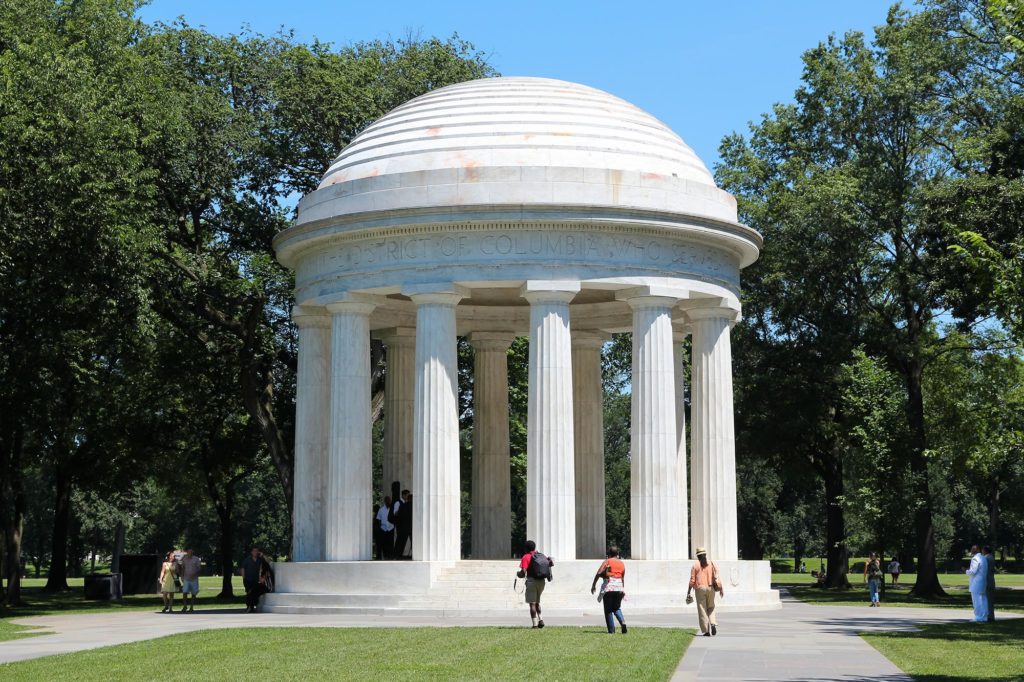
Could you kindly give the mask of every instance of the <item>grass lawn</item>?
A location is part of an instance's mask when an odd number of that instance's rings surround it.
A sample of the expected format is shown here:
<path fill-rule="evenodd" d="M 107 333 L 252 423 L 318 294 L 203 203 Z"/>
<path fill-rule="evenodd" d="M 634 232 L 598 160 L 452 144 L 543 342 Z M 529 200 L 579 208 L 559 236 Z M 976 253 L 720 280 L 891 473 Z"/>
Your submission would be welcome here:
<path fill-rule="evenodd" d="M 896 665 L 920 682 L 945 682 L 998 679 L 1008 682 L 1024 682 L 1024 619 L 997 621 L 993 624 L 955 623 L 923 625 L 919 632 L 896 632 L 863 634 L 860 635 Z"/>
<path fill-rule="evenodd" d="M 808 585 L 817 580 L 808 573 L 803 574 L 799 573 L 772 572 L 772 582 L 783 586 L 791 584 L 800 585 Z M 940 583 L 945 587 L 950 588 L 962 587 L 966 588 L 968 584 L 968 576 L 964 574 L 950 574 L 939 574 Z M 1024 574 L 997 574 L 996 579 L 997 585 L 1001 587 L 1024 587 Z M 916 579 L 916 574 L 901 574 L 898 586 L 902 588 L 910 589 Z M 850 574 L 849 578 L 851 583 L 864 580 L 862 574 Z M 889 586 L 890 578 L 886 573 L 886 585 Z"/>
<path fill-rule="evenodd" d="M 792 596 L 808 603 L 843 606 L 859 606 L 868 607 L 869 601 L 866 585 L 856 581 L 851 577 L 851 590 L 821 589 L 807 585 L 781 584 L 777 586 L 786 588 Z M 939 600 L 929 601 L 914 598 L 909 595 L 912 583 L 906 585 L 900 585 L 895 589 L 888 587 L 881 599 L 882 607 L 916 607 L 961 608 L 968 610 L 972 608 L 970 594 L 965 588 L 951 588 L 947 590 L 948 598 Z M 1024 590 L 1013 590 L 1005 589 L 996 591 L 996 612 L 1005 611 L 1024 612 Z"/>
<path fill-rule="evenodd" d="M 6 620 L 0 619 L 0 641 L 5 641 L 44 634 L 50 631 L 47 630 L 41 630 L 34 628 L 29 628 L 13 624 Z"/>
<path fill-rule="evenodd" d="M 549 627 L 539 631 L 526 628 L 418 628 L 398 629 L 356 628 L 253 628 L 196 632 L 148 641 L 0 666 L 0 677 L 7 682 L 22 680 L 73 679 L 77 681 L 121 679 L 209 680 L 239 679 L 251 673 L 260 679 L 288 680 L 329 679 L 376 680 L 412 679 L 481 680 L 515 679 L 538 680 L 592 680 L 597 679 L 668 680 L 693 636 L 690 630 L 651 628 L 632 629 L 628 635 L 608 636 L 603 628 Z"/>
<path fill-rule="evenodd" d="M 0 624 L 4 624 L 6 619 L 33 616 L 59 614 L 71 612 L 91 612 L 117 610 L 158 610 L 163 607 L 159 594 L 127 595 L 120 603 L 84 599 L 82 579 L 69 579 L 70 592 L 49 593 L 42 590 L 46 579 L 27 579 L 23 581 L 22 598 L 26 605 L 12 609 L 0 608 Z M 241 577 L 236 576 L 231 580 L 236 597 L 228 599 L 217 599 L 221 586 L 221 577 L 200 577 L 200 591 L 195 608 L 223 608 L 227 605 L 236 605 L 241 608 L 244 604 L 244 590 Z M 181 602 L 179 593 L 175 598 L 175 605 L 180 608 Z"/>

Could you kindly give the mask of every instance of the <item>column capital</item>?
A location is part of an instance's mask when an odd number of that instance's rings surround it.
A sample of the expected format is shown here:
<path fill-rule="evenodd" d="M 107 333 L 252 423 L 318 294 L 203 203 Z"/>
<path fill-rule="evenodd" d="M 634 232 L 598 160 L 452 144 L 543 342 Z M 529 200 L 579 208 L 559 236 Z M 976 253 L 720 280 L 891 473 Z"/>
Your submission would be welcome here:
<path fill-rule="evenodd" d="M 292 307 L 292 321 L 300 328 L 330 328 L 330 316 L 328 310 L 322 306 L 304 305 L 297 305 Z"/>
<path fill-rule="evenodd" d="M 666 307 L 673 308 L 679 300 L 688 298 L 690 291 L 679 287 L 656 285 L 645 285 L 616 291 L 615 298 L 619 301 L 624 301 L 634 308 Z"/>
<path fill-rule="evenodd" d="M 394 327 L 375 331 L 373 336 L 381 341 L 386 347 L 399 346 L 414 346 L 416 332 L 415 327 Z"/>
<path fill-rule="evenodd" d="M 369 315 L 379 305 L 383 302 L 383 297 L 374 295 L 350 292 L 341 293 L 319 298 L 317 302 L 325 307 L 330 314 L 340 313 L 349 313 Z"/>
<path fill-rule="evenodd" d="M 612 338 L 611 334 L 598 330 L 581 330 L 573 329 L 571 332 L 571 343 L 573 348 L 591 348 L 599 350 L 603 348 L 604 344 Z"/>
<path fill-rule="evenodd" d="M 473 331 L 466 337 L 475 350 L 490 350 L 503 352 L 507 352 L 510 346 L 517 336 L 514 332 L 483 332 Z"/>
<path fill-rule="evenodd" d="M 739 303 L 725 298 L 710 298 L 708 299 L 689 299 L 679 307 L 690 321 L 719 318 L 728 319 L 732 325 L 741 319 Z"/>
<path fill-rule="evenodd" d="M 456 305 L 464 298 L 470 297 L 470 289 L 450 282 L 432 283 L 407 285 L 402 288 L 402 294 L 408 296 L 418 305 L 427 304 Z"/>
<path fill-rule="evenodd" d="M 576 280 L 529 280 L 520 288 L 520 295 L 532 304 L 548 302 L 570 302 L 579 292 L 581 288 L 580 282 Z"/>
<path fill-rule="evenodd" d="M 691 336 L 692 332 L 690 325 L 673 325 L 673 342 L 680 344 L 685 342 L 687 336 Z"/>

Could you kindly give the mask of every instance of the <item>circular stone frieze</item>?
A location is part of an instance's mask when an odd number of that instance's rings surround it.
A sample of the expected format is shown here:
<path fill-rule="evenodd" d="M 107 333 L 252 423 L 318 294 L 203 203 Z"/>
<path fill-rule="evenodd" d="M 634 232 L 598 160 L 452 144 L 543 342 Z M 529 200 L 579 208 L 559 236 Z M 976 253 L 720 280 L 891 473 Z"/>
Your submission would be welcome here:
<path fill-rule="evenodd" d="M 456 281 L 484 287 L 488 281 L 508 285 L 531 279 L 576 279 L 585 283 L 647 279 L 685 279 L 738 293 L 740 269 L 757 259 L 761 236 L 737 222 L 735 199 L 717 187 L 704 164 L 674 132 L 648 113 L 607 93 L 577 84 L 542 78 L 492 78 L 451 85 L 415 98 L 376 121 L 341 152 L 324 175 L 319 188 L 302 199 L 295 224 L 277 236 L 274 244 L 281 262 L 296 270 L 297 300 L 302 302 L 356 289 L 392 295 L 420 282 Z"/>

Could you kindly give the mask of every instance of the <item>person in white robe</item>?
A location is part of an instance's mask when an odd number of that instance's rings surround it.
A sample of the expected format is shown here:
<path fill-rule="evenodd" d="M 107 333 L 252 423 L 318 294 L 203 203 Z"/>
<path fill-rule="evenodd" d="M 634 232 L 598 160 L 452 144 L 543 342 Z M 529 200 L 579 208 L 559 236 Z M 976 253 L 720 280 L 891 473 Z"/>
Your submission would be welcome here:
<path fill-rule="evenodd" d="M 974 622 L 986 622 L 988 617 L 987 581 L 988 569 L 988 560 L 979 550 L 978 545 L 972 545 L 971 550 L 972 555 L 970 566 L 966 572 L 969 577 L 969 588 L 971 595 L 974 612 Z"/>

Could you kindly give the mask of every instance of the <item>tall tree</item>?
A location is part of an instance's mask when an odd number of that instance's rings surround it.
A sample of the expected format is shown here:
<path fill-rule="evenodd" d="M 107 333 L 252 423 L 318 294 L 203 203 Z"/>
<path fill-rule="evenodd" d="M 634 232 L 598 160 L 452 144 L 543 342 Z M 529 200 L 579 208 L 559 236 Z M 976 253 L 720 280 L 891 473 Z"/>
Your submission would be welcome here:
<path fill-rule="evenodd" d="M 139 130 L 141 63 L 131 50 L 140 29 L 132 2 L 30 0 L 0 6 L 0 273 L 0 465 L 3 475 L 0 510 L 4 517 L 10 603 L 18 603 L 21 526 L 25 508 L 23 471 L 30 461 L 43 460 L 56 470 L 52 589 L 65 588 L 67 525 L 72 487 L 80 469 L 87 467 L 93 441 L 86 430 L 112 414 L 99 411 L 107 379 L 117 375 L 115 367 L 137 326 L 136 320 L 143 305 L 141 274 L 146 261 L 144 257 L 149 174 L 142 161 Z"/>
<path fill-rule="evenodd" d="M 930 487 L 927 426 L 922 383 L 925 369 L 947 343 L 935 330 L 935 321 L 945 314 L 956 315 L 967 325 L 978 316 L 974 306 L 956 306 L 950 288 L 941 285 L 959 265 L 949 253 L 950 232 L 935 220 L 929 201 L 936 185 L 959 173 L 949 150 L 957 147 L 963 133 L 943 100 L 943 85 L 967 73 L 977 45 L 950 38 L 948 18 L 928 9 L 912 16 L 895 7 L 869 46 L 859 32 L 828 40 L 805 54 L 803 80 L 792 105 L 779 106 L 753 129 L 750 144 L 740 138 L 728 139 L 724 148 L 726 188 L 733 166 L 757 183 L 738 183 L 749 222 L 766 233 L 766 256 L 775 248 L 771 241 L 789 233 L 803 237 L 803 250 L 821 294 L 818 301 L 803 299 L 803 310 L 787 315 L 775 296 L 766 321 L 770 328 L 811 315 L 826 315 L 842 330 L 858 330 L 855 335 L 822 327 L 824 347 L 850 348 L 850 339 L 865 338 L 870 353 L 883 356 L 900 377 L 907 395 L 905 418 L 908 436 L 905 459 L 914 479 L 914 516 L 919 562 L 914 592 L 918 596 L 942 595 L 936 568 L 932 491 Z M 773 206 L 805 203 L 821 213 L 802 222 L 773 211 Z"/>
<path fill-rule="evenodd" d="M 290 510 L 292 495 L 292 390 L 296 359 L 290 326 L 291 276 L 275 261 L 270 241 L 287 225 L 293 193 L 312 191 L 332 158 L 360 131 L 392 107 L 431 88 L 492 72 L 472 47 L 458 39 L 361 44 L 335 51 L 329 44 L 297 45 L 287 36 L 266 37 L 249 35 L 221 38 L 181 23 L 155 31 L 142 45 L 142 51 L 160 76 L 151 98 L 158 103 L 149 161 L 159 172 L 157 183 L 164 240 L 155 253 L 164 266 L 152 280 L 157 310 L 182 330 L 204 328 L 215 353 L 233 353 L 238 359 L 237 391 L 275 466 Z M 375 343 L 373 363 L 380 393 L 382 348 Z"/>

